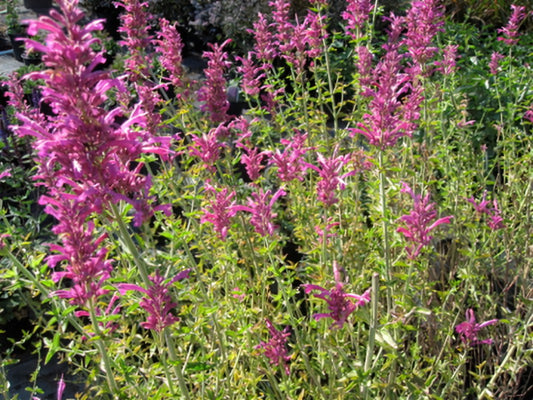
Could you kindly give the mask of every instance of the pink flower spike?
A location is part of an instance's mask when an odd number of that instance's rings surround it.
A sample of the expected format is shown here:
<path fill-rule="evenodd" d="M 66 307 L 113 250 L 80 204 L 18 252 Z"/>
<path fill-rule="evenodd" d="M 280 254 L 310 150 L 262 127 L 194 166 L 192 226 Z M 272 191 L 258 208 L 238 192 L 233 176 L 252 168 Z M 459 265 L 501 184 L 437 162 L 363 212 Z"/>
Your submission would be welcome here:
<path fill-rule="evenodd" d="M 254 226 L 256 232 L 262 236 L 272 236 L 278 227 L 273 223 L 273 219 L 278 215 L 272 212 L 272 207 L 279 197 L 283 196 L 287 193 L 280 187 L 272 196 L 270 189 L 265 192 L 261 189 L 257 192 L 252 193 L 252 198 L 248 198 L 248 206 L 240 205 L 233 206 L 232 209 L 236 211 L 245 211 L 251 213 L 250 223 Z"/>
<path fill-rule="evenodd" d="M 506 26 L 497 30 L 504 35 L 496 38 L 510 46 L 518 43 L 518 38 L 519 34 L 518 31 L 519 27 L 522 22 L 530 13 L 526 13 L 526 9 L 525 6 L 518 6 L 513 4 L 511 6 L 512 12 L 509 20 Z"/>
<path fill-rule="evenodd" d="M 270 320 L 266 319 L 265 321 L 271 337 L 268 342 L 262 342 L 254 348 L 263 350 L 263 354 L 270 359 L 270 364 L 277 366 L 282 366 L 286 375 L 290 375 L 290 371 L 288 363 L 291 358 L 288 354 L 287 347 L 287 338 L 290 336 L 289 327 L 286 327 L 282 332 L 276 329 Z"/>
<path fill-rule="evenodd" d="M 358 308 L 369 303 L 371 299 L 370 294 L 372 290 L 368 289 L 361 295 L 345 293 L 343 289 L 344 284 L 341 281 L 340 272 L 336 261 L 333 266 L 334 271 L 335 285 L 334 289 L 328 290 L 318 285 L 308 284 L 302 285 L 306 294 L 313 292 L 320 292 L 318 293 L 312 293 L 314 297 L 324 300 L 328 303 L 329 313 L 318 313 L 313 315 L 314 320 L 318 320 L 324 318 L 332 318 L 334 321 L 330 328 L 342 328 L 350 314 Z M 355 299 L 355 302 L 349 299 Z"/>
<path fill-rule="evenodd" d="M 226 121 L 230 117 L 226 114 L 229 109 L 229 101 L 227 100 L 226 81 L 224 74 L 231 64 L 227 59 L 229 55 L 224 51 L 224 47 L 232 41 L 228 39 L 220 45 L 218 44 L 209 44 L 212 50 L 204 52 L 203 57 L 208 58 L 208 65 L 204 72 L 206 78 L 204 84 L 198 91 L 198 101 L 202 102 L 200 109 L 208 113 L 212 122 L 216 124 Z"/>
<path fill-rule="evenodd" d="M 397 228 L 397 232 L 402 233 L 407 241 L 412 244 L 406 248 L 409 259 L 415 259 L 420 253 L 423 247 L 429 244 L 432 238 L 429 233 L 441 224 L 448 224 L 454 216 L 449 216 L 438 219 L 432 222 L 436 218 L 437 214 L 435 210 L 436 203 L 430 203 L 430 195 L 428 194 L 423 198 L 419 195 L 415 195 L 413 191 L 406 183 L 402 182 L 403 187 L 400 192 L 409 194 L 413 200 L 414 204 L 413 209 L 410 214 L 400 217 L 400 219 L 407 226 Z"/>
<path fill-rule="evenodd" d="M 170 280 L 165 281 L 164 277 L 157 271 L 153 275 L 149 277 L 151 283 L 150 287 L 146 288 L 133 284 L 120 284 L 116 287 L 122 295 L 129 291 L 138 291 L 145 295 L 138 304 L 148 313 L 148 319 L 140 324 L 143 328 L 150 329 L 160 332 L 165 328 L 180 320 L 179 318 L 173 315 L 171 311 L 177 306 L 168 292 L 171 285 L 177 281 L 188 278 L 191 269 L 187 269 L 179 273 Z"/>
<path fill-rule="evenodd" d="M 205 190 L 215 195 L 209 206 L 203 209 L 203 214 L 200 220 L 201 224 L 208 222 L 214 226 L 215 231 L 221 240 L 225 240 L 231 223 L 231 219 L 237 211 L 234 209 L 235 203 L 233 199 L 235 195 L 235 191 L 228 193 L 228 189 L 226 188 L 219 190 L 208 184 L 206 184 Z"/>
<path fill-rule="evenodd" d="M 485 327 L 497 323 L 498 321 L 497 319 L 493 319 L 482 323 L 477 323 L 475 317 L 473 309 L 468 309 L 466 312 L 466 321 L 459 324 L 455 327 L 455 330 L 460 336 L 461 341 L 471 347 L 475 346 L 479 344 L 492 344 L 493 340 L 491 339 L 479 340 L 477 335 L 480 330 Z"/>

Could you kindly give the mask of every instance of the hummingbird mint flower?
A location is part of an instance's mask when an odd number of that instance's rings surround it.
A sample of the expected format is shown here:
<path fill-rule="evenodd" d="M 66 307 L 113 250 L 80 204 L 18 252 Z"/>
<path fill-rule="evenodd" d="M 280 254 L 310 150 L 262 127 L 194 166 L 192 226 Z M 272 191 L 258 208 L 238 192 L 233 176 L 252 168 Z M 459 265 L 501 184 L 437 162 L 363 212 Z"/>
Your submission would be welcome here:
<path fill-rule="evenodd" d="M 478 332 L 485 327 L 497 323 L 498 321 L 497 319 L 493 319 L 482 323 L 478 323 L 477 324 L 473 309 L 468 309 L 466 312 L 466 321 L 459 324 L 455 327 L 455 330 L 460 336 L 461 341 L 469 346 L 475 346 L 479 344 L 493 344 L 493 339 L 478 340 Z"/>
<path fill-rule="evenodd" d="M 204 72 L 206 78 L 204 83 L 198 92 L 198 101 L 202 102 L 200 109 L 208 113 L 212 122 L 216 124 L 224 122 L 228 119 L 227 111 L 229 110 L 229 101 L 227 100 L 226 81 L 224 74 L 227 69 L 231 64 L 227 59 L 229 55 L 224 51 L 224 47 L 232 41 L 229 39 L 221 44 L 209 44 L 212 50 L 204 52 L 203 56 L 208 59 L 208 65 Z"/>
<path fill-rule="evenodd" d="M 321 179 L 317 182 L 317 189 L 318 199 L 326 206 L 330 206 L 338 202 L 336 194 L 337 189 L 344 190 L 346 185 L 344 179 L 355 174 L 356 170 L 350 170 L 349 172 L 342 174 L 342 170 L 347 163 L 351 161 L 351 155 L 336 156 L 337 150 L 336 148 L 332 157 L 326 158 L 321 153 L 317 154 L 318 166 L 310 164 L 306 164 L 308 168 L 315 170 L 319 175 Z"/>
<path fill-rule="evenodd" d="M 498 206 L 497 200 L 493 198 L 492 205 L 490 201 L 486 200 L 487 192 L 485 191 L 480 202 L 478 202 L 472 197 L 466 200 L 473 205 L 476 212 L 479 216 L 484 214 L 488 216 L 487 224 L 492 230 L 496 230 L 501 229 L 505 227 L 501 213 Z"/>
<path fill-rule="evenodd" d="M 302 181 L 304 180 L 304 176 L 307 169 L 307 163 L 304 162 L 304 156 L 308 149 L 305 145 L 308 134 L 296 132 L 292 138 L 288 139 L 281 139 L 281 144 L 285 146 L 285 148 L 282 153 L 278 148 L 275 152 L 267 152 L 269 164 L 274 164 L 277 168 L 277 174 L 279 179 L 283 182 L 289 182 L 295 179 Z"/>
<path fill-rule="evenodd" d="M 233 200 L 235 196 L 235 191 L 228 193 L 228 189 L 226 188 L 219 190 L 209 184 L 206 184 L 205 190 L 214 194 L 214 198 L 211 202 L 210 205 L 202 210 L 203 214 L 200 220 L 200 223 L 204 223 L 208 222 L 212 224 L 220 239 L 225 240 L 231 222 L 231 218 L 235 215 L 236 211 L 234 208 L 235 204 Z"/>
<path fill-rule="evenodd" d="M 165 328 L 180 320 L 179 318 L 173 315 L 172 310 L 178 305 L 172 299 L 169 293 L 169 289 L 174 282 L 188 278 L 191 269 L 187 269 L 179 273 L 170 280 L 165 280 L 163 276 L 157 271 L 149 277 L 151 284 L 148 288 L 144 288 L 138 285 L 123 283 L 118 285 L 118 290 L 122 296 L 128 291 L 135 291 L 145 294 L 139 304 L 148 314 L 148 319 L 140 324 L 143 328 L 150 329 L 160 332 Z"/>
<path fill-rule="evenodd" d="M 261 349 L 266 357 L 270 360 L 270 364 L 277 366 L 282 366 L 285 374 L 289 376 L 290 372 L 288 363 L 291 358 L 288 354 L 287 347 L 287 338 L 290 336 L 289 327 L 287 327 L 282 331 L 277 330 L 270 320 L 266 319 L 265 322 L 269 331 L 270 339 L 268 342 L 262 342 L 254 348 Z"/>
<path fill-rule="evenodd" d="M 152 65 L 152 60 L 146 50 L 152 42 L 153 38 L 149 33 L 150 25 L 150 20 L 153 18 L 147 10 L 149 3 L 136 0 L 125 0 L 114 2 L 115 6 L 124 8 L 125 11 L 120 14 L 121 25 L 117 31 L 124 34 L 123 40 L 118 43 L 128 48 L 129 54 L 125 61 L 125 66 L 131 80 L 135 82 L 139 79 L 145 80 L 149 77 L 150 69 Z"/>
<path fill-rule="evenodd" d="M 504 34 L 496 39 L 505 43 L 510 46 L 518 43 L 518 38 L 519 34 L 518 31 L 519 27 L 523 20 L 529 16 L 531 12 L 526 13 L 526 6 L 518 6 L 513 4 L 511 7 L 512 12 L 509 20 L 505 27 L 498 29 L 498 33 Z"/>
<path fill-rule="evenodd" d="M 257 192 L 252 192 L 252 197 L 248 199 L 248 205 L 236 205 L 232 207 L 233 210 L 238 211 L 245 211 L 250 213 L 251 215 L 250 223 L 254 226 L 256 232 L 262 236 L 273 235 L 277 227 L 273 222 L 273 219 L 278 215 L 272 212 L 272 208 L 275 202 L 282 196 L 286 194 L 284 190 L 280 188 L 272 196 L 270 189 L 265 192 L 261 189 Z"/>
<path fill-rule="evenodd" d="M 319 293 L 313 293 L 314 297 L 324 300 L 328 303 L 329 313 L 318 313 L 313 315 L 314 320 L 319 320 L 323 318 L 332 318 L 334 322 L 331 327 L 342 328 L 346 322 L 351 313 L 360 307 L 369 303 L 371 299 L 370 294 L 372 290 L 368 289 L 361 295 L 345 293 L 344 289 L 344 285 L 341 279 L 341 272 L 336 262 L 334 262 L 333 267 L 334 271 L 335 287 L 329 290 L 317 285 L 307 284 L 302 285 L 306 294 L 317 291 Z"/>
<path fill-rule="evenodd" d="M 402 183 L 403 187 L 400 192 L 409 194 L 414 202 L 413 209 L 410 214 L 401 216 L 400 221 L 404 222 L 405 226 L 397 228 L 397 232 L 402 233 L 407 241 L 411 243 L 406 249 L 409 259 L 415 259 L 420 253 L 423 247 L 429 244 L 432 238 L 429 233 L 441 224 L 448 224 L 453 217 L 449 216 L 435 220 L 438 214 L 435 209 L 436 204 L 430 202 L 430 193 L 423 198 L 419 195 L 415 194 L 411 188 L 406 183 Z"/>
<path fill-rule="evenodd" d="M 341 16 L 347 23 L 345 29 L 348 34 L 355 40 L 362 38 L 364 25 L 368 21 L 370 13 L 374 9 L 373 1 L 369 0 L 347 0 L 347 5 L 345 11 L 342 12 Z"/>
<path fill-rule="evenodd" d="M 176 90 L 183 88 L 184 84 L 183 80 L 185 72 L 182 63 L 182 52 L 184 45 L 175 24 L 170 24 L 168 20 L 162 18 L 159 20 L 160 28 L 157 35 L 156 45 L 156 49 L 160 55 L 159 61 L 164 69 L 168 72 L 169 76 L 164 79 L 168 80 Z M 181 93 L 177 93 L 178 99 Z"/>

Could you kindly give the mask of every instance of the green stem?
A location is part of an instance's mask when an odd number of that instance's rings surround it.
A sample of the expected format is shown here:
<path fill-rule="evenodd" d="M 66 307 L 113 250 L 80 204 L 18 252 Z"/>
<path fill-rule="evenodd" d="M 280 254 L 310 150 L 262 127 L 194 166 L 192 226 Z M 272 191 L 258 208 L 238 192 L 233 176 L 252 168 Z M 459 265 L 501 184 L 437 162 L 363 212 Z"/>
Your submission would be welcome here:
<path fill-rule="evenodd" d="M 94 299 L 89 299 L 89 310 L 91 321 L 96 338 L 95 340 L 96 346 L 101 355 L 104 366 L 107 381 L 109 388 L 113 395 L 118 395 L 119 391 L 115 381 L 113 372 L 107 350 L 105 345 L 102 339 L 102 333 L 98 324 L 94 303 Z"/>
<path fill-rule="evenodd" d="M 378 318 L 377 317 L 378 312 L 379 290 L 379 274 L 374 273 L 372 277 L 372 292 L 371 297 L 372 311 L 370 323 L 368 344 L 367 349 L 364 366 L 364 370 L 365 376 L 370 370 L 372 365 L 372 361 L 375 343 L 375 339 L 377 327 Z M 363 385 L 363 397 L 365 400 L 369 398 L 368 385 Z"/>
<path fill-rule="evenodd" d="M 110 207 L 114 218 L 118 225 L 119 231 L 123 241 L 133 258 L 138 271 L 146 287 L 150 287 L 151 283 L 148 276 L 148 269 L 146 264 L 144 260 L 141 256 L 135 244 L 132 239 L 127 227 L 116 205 L 111 203 Z"/>
<path fill-rule="evenodd" d="M 385 269 L 386 289 L 387 311 L 391 313 L 392 309 L 391 269 L 390 254 L 389 233 L 387 209 L 386 186 L 386 178 L 384 168 L 384 161 L 383 150 L 380 150 L 378 158 L 379 164 L 380 191 L 380 195 L 382 218 L 383 242 L 384 249 L 383 250 L 383 255 L 385 263 Z"/>
<path fill-rule="evenodd" d="M 175 372 L 178 379 L 178 383 L 183 396 L 186 400 L 190 400 L 189 390 L 188 390 L 186 382 L 181 369 L 178 363 L 178 358 L 175 351 L 174 342 L 172 337 L 166 327 L 163 332 L 167 345 L 169 352 L 170 359 L 173 363 Z"/>

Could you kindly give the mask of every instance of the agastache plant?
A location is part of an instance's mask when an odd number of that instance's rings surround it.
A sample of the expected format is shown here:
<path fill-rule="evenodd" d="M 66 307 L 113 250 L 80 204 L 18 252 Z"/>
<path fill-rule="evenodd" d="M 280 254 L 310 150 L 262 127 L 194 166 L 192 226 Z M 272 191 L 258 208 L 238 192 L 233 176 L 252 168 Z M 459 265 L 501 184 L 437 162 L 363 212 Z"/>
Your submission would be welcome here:
<path fill-rule="evenodd" d="M 266 319 L 265 322 L 270 334 L 270 340 L 267 342 L 262 342 L 254 348 L 262 350 L 263 354 L 269 359 L 270 364 L 283 367 L 283 371 L 287 375 L 291 374 L 288 362 L 292 359 L 288 354 L 287 347 L 287 340 L 290 336 L 289 327 L 287 327 L 282 331 L 277 330 L 270 320 Z"/>
<path fill-rule="evenodd" d="M 328 207 L 338 202 L 338 198 L 336 196 L 337 189 L 342 190 L 346 187 L 345 178 L 353 175 L 357 172 L 353 169 L 342 174 L 342 170 L 346 164 L 348 164 L 351 159 L 350 155 L 337 156 L 337 147 L 331 157 L 326 157 L 318 152 L 317 159 L 318 166 L 307 163 L 307 167 L 317 172 L 320 178 L 317 184 L 317 194 L 318 200 Z"/>
<path fill-rule="evenodd" d="M 306 294 L 313 292 L 313 296 L 327 302 L 330 313 L 318 313 L 313 315 L 314 320 L 319 320 L 323 318 L 331 318 L 335 321 L 330 327 L 342 328 L 346 322 L 348 318 L 356 309 L 369 303 L 371 299 L 371 289 L 367 290 L 361 295 L 344 292 L 344 284 L 341 278 L 341 271 L 337 262 L 333 262 L 333 267 L 335 284 L 334 288 L 329 290 L 317 285 L 311 284 L 303 284 L 302 286 Z"/>
<path fill-rule="evenodd" d="M 349 128 L 352 135 L 360 134 L 366 137 L 371 145 L 375 146 L 381 150 L 394 146 L 399 139 L 405 136 L 410 137 L 416 127 L 416 122 L 419 118 L 420 110 L 420 104 L 422 100 L 422 89 L 420 85 L 413 86 L 411 81 L 412 77 L 402 71 L 402 56 L 398 51 L 398 38 L 401 28 L 401 19 L 393 16 L 390 29 L 388 43 L 384 46 L 386 52 L 382 59 L 376 66 L 371 74 L 373 78 L 369 86 L 363 88 L 363 95 L 373 98 L 369 105 L 369 113 L 363 114 L 363 122 L 357 123 L 357 128 Z"/>
<path fill-rule="evenodd" d="M 157 271 L 149 277 L 151 284 L 149 287 L 145 288 L 135 284 L 122 283 L 117 286 L 119 292 L 123 295 L 128 291 L 136 291 L 145 294 L 139 304 L 148 314 L 147 320 L 139 324 L 144 328 L 160 332 L 165 328 L 180 320 L 172 312 L 177 305 L 173 300 L 169 292 L 170 287 L 177 281 L 185 279 L 189 277 L 190 270 L 188 269 L 179 273 L 171 279 L 167 280 Z"/>
<path fill-rule="evenodd" d="M 405 19 L 407 30 L 402 41 L 406 46 L 407 50 L 412 62 L 409 68 L 409 72 L 413 77 L 419 75 L 427 74 L 431 72 L 427 67 L 428 61 L 438 52 L 438 48 L 433 44 L 433 40 L 437 33 L 442 30 L 444 22 L 442 8 L 437 6 L 437 0 L 425 0 L 421 1 L 413 1 Z"/>
<path fill-rule="evenodd" d="M 492 344 L 494 340 L 490 339 L 486 339 L 482 340 L 478 339 L 478 332 L 485 327 L 492 325 L 498 322 L 498 320 L 494 319 L 481 323 L 477 323 L 474 312 L 471 308 L 466 311 L 466 321 L 459 324 L 455 327 L 455 331 L 459 334 L 462 342 L 471 347 L 481 344 Z"/>
<path fill-rule="evenodd" d="M 253 192 L 246 205 L 237 205 L 233 207 L 233 210 L 238 211 L 244 211 L 251 214 L 250 223 L 254 227 L 256 232 L 262 236 L 272 236 L 277 228 L 273 221 L 277 214 L 272 212 L 272 208 L 276 201 L 282 196 L 286 195 L 286 192 L 281 188 L 272 194 L 271 190 L 264 191 L 260 187 L 257 192 Z"/>
<path fill-rule="evenodd" d="M 354 40 L 361 39 L 363 32 L 365 23 L 368 21 L 370 13 L 374 7 L 372 0 L 347 0 L 347 5 L 345 10 L 341 15 L 346 22 L 345 31 Z"/>
<path fill-rule="evenodd" d="M 531 12 L 526 13 L 526 6 L 518 6 L 513 4 L 511 7 L 512 12 L 509 20 L 505 27 L 498 29 L 499 34 L 500 32 L 504 36 L 500 36 L 496 39 L 505 43 L 510 46 L 515 45 L 518 43 L 519 32 L 518 31 L 520 25 L 524 19 L 531 15 Z"/>
<path fill-rule="evenodd" d="M 473 205 L 477 215 L 479 216 L 484 215 L 488 216 L 487 224 L 491 230 L 496 230 L 503 229 L 505 226 L 503 222 L 503 218 L 501 216 L 501 212 L 498 206 L 497 200 L 493 198 L 492 204 L 486 199 L 487 193 L 486 190 L 483 194 L 481 201 L 477 202 L 473 197 L 467 199 L 467 201 Z"/>
<path fill-rule="evenodd" d="M 148 3 L 137 0 L 122 0 L 114 3 L 116 7 L 122 7 L 126 11 L 120 14 L 121 24 L 117 32 L 124 34 L 124 38 L 118 43 L 129 48 L 129 56 L 125 61 L 125 65 L 130 80 L 135 81 L 139 79 L 143 80 L 148 78 L 152 64 L 152 59 L 148 56 L 147 49 L 152 42 L 153 37 L 149 33 L 150 25 L 149 23 L 152 17 L 147 11 Z"/>
<path fill-rule="evenodd" d="M 204 83 L 198 92 L 198 100 L 202 103 L 200 107 L 202 111 L 207 112 L 212 122 L 218 124 L 226 121 L 229 117 L 227 113 L 229 109 L 229 102 L 227 97 L 225 73 L 230 64 L 228 60 L 228 54 L 224 51 L 224 47 L 232 41 L 229 39 L 221 44 L 210 44 L 211 50 L 204 52 L 203 56 L 208 59 L 208 65 L 204 72 L 206 78 Z"/>
<path fill-rule="evenodd" d="M 185 72 L 182 63 L 182 52 L 184 45 L 175 23 L 171 25 L 168 20 L 163 18 L 159 19 L 160 29 L 157 34 L 156 49 L 160 55 L 159 61 L 166 71 L 168 71 L 169 76 L 164 79 L 167 80 L 172 84 L 178 98 L 182 97 L 180 92 L 178 91 L 185 86 L 184 78 Z"/>
<path fill-rule="evenodd" d="M 429 193 L 424 197 L 415 193 L 406 183 L 402 183 L 402 187 L 401 192 L 409 194 L 413 201 L 413 209 L 408 215 L 404 215 L 399 219 L 406 225 L 397 228 L 397 232 L 402 233 L 406 239 L 411 245 L 406 247 L 407 254 L 409 259 L 416 259 L 424 246 L 430 244 L 432 237 L 429 233 L 442 224 L 449 224 L 453 217 L 449 216 L 436 219 L 437 215 L 437 211 L 435 210 L 436 204 L 431 202 Z"/>
<path fill-rule="evenodd" d="M 234 191 L 229 192 L 228 188 L 217 189 L 209 184 L 205 184 L 205 190 L 213 195 L 210 205 L 206 207 L 202 210 L 203 214 L 200 220 L 202 224 L 207 222 L 212 224 L 215 231 L 221 240 L 225 240 L 231 223 L 231 218 L 235 215 L 236 211 L 234 208 L 235 204 L 234 198 L 236 194 Z"/>

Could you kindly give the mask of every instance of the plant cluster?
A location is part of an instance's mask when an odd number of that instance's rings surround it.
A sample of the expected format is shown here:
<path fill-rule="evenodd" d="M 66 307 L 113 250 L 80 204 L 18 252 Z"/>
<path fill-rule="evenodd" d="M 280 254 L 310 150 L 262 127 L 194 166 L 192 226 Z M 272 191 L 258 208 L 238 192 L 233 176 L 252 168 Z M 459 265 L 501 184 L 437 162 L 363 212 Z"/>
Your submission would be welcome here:
<path fill-rule="evenodd" d="M 386 34 L 375 31 L 383 10 L 370 0 L 347 0 L 339 29 L 330 24 L 327 0 L 311 0 L 307 14 L 295 18 L 287 0 L 271 0 L 269 13 L 260 13 L 250 28 L 254 48 L 234 58 L 228 51 L 232 39 L 209 45 L 202 79 L 193 81 L 182 64 L 183 41 L 175 24 L 150 14 L 147 2 L 121 0 L 121 46 L 127 50 L 120 69 L 100 69 L 106 58 L 97 33 L 103 29 L 102 19 L 86 23 L 77 0 L 57 0 L 58 9 L 30 23 L 28 33 L 46 32 L 44 43 L 26 38 L 25 46 L 42 53 L 43 69 L 9 79 L 10 105 L 16 112 L 8 127 L 21 139 L 30 139 L 36 168 L 33 178 L 43 191 L 38 202 L 54 220 L 46 252 L 29 247 L 18 235 L 13 218 L 4 218 L 1 233 L 2 270 L 47 305 L 39 320 L 48 360 L 56 353 L 86 378 L 87 388 L 79 398 L 157 399 L 170 398 L 242 399 L 513 398 L 530 391 L 533 337 L 532 260 L 533 72 L 526 60 L 532 39 L 520 30 L 532 11 L 513 4 L 510 20 L 496 32 L 487 33 L 488 50 L 475 45 L 471 27 L 448 22 L 437 0 L 414 0 L 404 15 L 385 14 Z M 32 107 L 20 88 L 21 81 L 39 79 L 40 107 Z M 245 106 L 236 113 L 229 99 L 239 98 Z M 60 379 L 58 399 L 70 382 Z M 0 179 L 8 179 L 12 172 L 4 168 Z"/>

